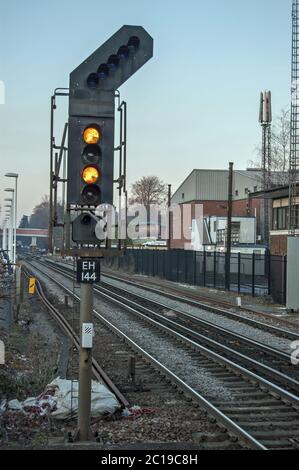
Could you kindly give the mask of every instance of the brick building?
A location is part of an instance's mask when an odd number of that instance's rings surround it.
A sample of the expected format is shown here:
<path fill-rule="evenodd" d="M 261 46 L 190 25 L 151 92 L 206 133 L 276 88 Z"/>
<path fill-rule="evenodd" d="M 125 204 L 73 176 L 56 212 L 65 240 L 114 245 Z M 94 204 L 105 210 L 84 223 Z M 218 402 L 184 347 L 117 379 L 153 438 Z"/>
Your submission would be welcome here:
<path fill-rule="evenodd" d="M 274 188 L 267 191 L 262 191 L 254 193 L 249 197 L 253 200 L 252 201 L 261 199 L 262 198 L 270 201 L 272 220 L 270 234 L 270 252 L 274 255 L 281 255 L 283 256 L 287 254 L 287 242 L 289 234 L 289 185 Z M 297 203 L 296 207 L 297 231 L 297 235 L 299 235 L 299 183 L 297 183 Z"/>
<path fill-rule="evenodd" d="M 196 218 L 195 209 L 196 205 L 201 204 L 205 221 L 214 216 L 223 217 L 227 216 L 228 183 L 229 175 L 228 170 L 193 170 L 175 192 L 172 197 L 172 206 L 178 205 L 182 206 L 186 205 L 190 205 L 191 217 L 192 221 Z M 262 200 L 258 198 L 250 198 L 250 193 L 255 192 L 261 189 L 261 172 L 257 170 L 247 170 L 235 170 L 233 174 L 233 217 L 256 217 L 256 229 L 257 239 L 261 241 L 261 235 L 263 232 Z M 182 219 L 175 218 L 173 222 L 174 227 L 171 231 L 171 247 L 184 249 L 188 241 L 183 237 L 174 239 L 173 233 L 176 224 L 180 224 L 183 229 L 183 223 Z M 209 244 L 208 223 L 204 223 L 204 244 Z"/>

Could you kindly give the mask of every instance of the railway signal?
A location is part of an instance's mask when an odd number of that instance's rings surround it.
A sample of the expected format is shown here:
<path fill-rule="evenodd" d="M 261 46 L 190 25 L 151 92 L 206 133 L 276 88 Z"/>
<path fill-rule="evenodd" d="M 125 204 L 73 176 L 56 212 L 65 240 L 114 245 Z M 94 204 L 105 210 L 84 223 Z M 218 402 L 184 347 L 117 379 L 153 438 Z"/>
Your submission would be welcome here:
<path fill-rule="evenodd" d="M 118 31 L 75 69 L 70 75 L 69 115 L 67 204 L 71 207 L 93 211 L 101 204 L 113 204 L 114 158 L 115 91 L 131 76 L 153 56 L 153 39 L 141 26 L 124 26 Z M 83 243 L 82 236 L 85 229 L 82 226 L 82 234 L 77 226 L 72 241 Z M 100 243 L 94 234 L 93 240 L 94 244 Z M 91 243 L 90 236 L 85 243 Z M 89 229 L 94 232 L 92 223 Z"/>
<path fill-rule="evenodd" d="M 72 223 L 72 239 L 76 244 L 87 247 L 77 249 L 77 280 L 80 284 L 80 321 L 81 341 L 79 359 L 79 402 L 77 439 L 84 441 L 91 437 L 90 424 L 92 354 L 92 340 L 86 341 L 85 326 L 92 332 L 93 302 L 93 283 L 99 281 L 100 273 L 100 259 L 96 256 L 105 256 L 105 250 L 91 253 L 90 246 L 99 246 L 105 237 L 107 226 L 104 217 L 96 216 L 96 208 L 99 208 L 101 213 L 109 214 L 109 206 L 113 206 L 114 164 L 114 135 L 116 90 L 153 56 L 153 39 L 141 26 L 124 26 L 77 67 L 70 75 L 69 101 L 68 141 L 67 199 L 68 212 L 76 214 Z M 121 117 L 120 132 L 121 137 L 123 132 L 123 121 Z M 120 171 L 118 182 L 126 179 Z M 122 104 L 118 103 L 118 110 L 122 109 Z M 120 148 L 124 144 L 121 138 Z M 122 167 L 122 161 L 120 156 L 120 167 Z"/>

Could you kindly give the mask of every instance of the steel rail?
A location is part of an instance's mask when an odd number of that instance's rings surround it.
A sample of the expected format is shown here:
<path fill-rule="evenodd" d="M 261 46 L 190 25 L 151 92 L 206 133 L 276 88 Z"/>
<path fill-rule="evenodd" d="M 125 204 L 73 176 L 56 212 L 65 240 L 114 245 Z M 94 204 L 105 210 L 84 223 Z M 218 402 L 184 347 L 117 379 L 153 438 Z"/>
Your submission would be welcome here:
<path fill-rule="evenodd" d="M 297 333 L 256 320 L 245 317 L 233 312 L 206 304 L 186 297 L 182 297 L 178 298 L 178 294 L 173 294 L 157 288 L 150 286 L 131 281 L 126 279 L 120 278 L 114 275 L 103 273 L 103 276 L 149 291 L 162 296 L 168 297 L 180 302 L 189 304 L 198 308 L 202 308 L 209 311 L 230 317 L 240 322 L 247 323 L 255 327 L 260 328 L 266 329 L 273 332 L 275 334 L 281 336 L 286 336 L 293 340 L 299 340 L 299 333 Z M 272 321 L 276 319 L 271 317 Z M 250 310 L 250 313 L 254 313 L 254 312 Z"/>
<path fill-rule="evenodd" d="M 159 308 L 170 310 L 175 313 L 191 321 L 200 325 L 206 326 L 232 337 L 234 339 L 242 340 L 245 343 L 258 347 L 262 350 L 269 353 L 275 355 L 280 358 L 283 358 L 289 361 L 290 355 L 280 350 L 266 345 L 250 338 L 235 332 L 231 331 L 224 327 L 216 325 L 211 322 L 207 320 L 202 319 L 196 316 L 178 309 L 174 309 L 167 305 L 144 297 L 122 287 L 117 287 L 108 283 L 101 281 L 101 289 L 103 285 L 109 288 L 115 288 L 151 304 Z"/>
<path fill-rule="evenodd" d="M 292 387 L 299 391 L 299 382 L 291 377 L 288 376 L 275 369 L 274 369 L 247 356 L 214 340 L 172 320 L 145 307 L 129 299 L 124 298 L 112 291 L 114 297 L 110 297 L 111 301 L 115 300 L 115 295 L 120 301 L 124 300 L 125 302 L 149 315 L 154 316 L 160 321 L 164 322 L 199 341 L 202 340 L 211 345 L 221 349 L 221 351 L 225 352 L 236 358 L 246 362 L 247 364 L 281 380 L 288 383 Z M 252 340 L 247 342 L 252 345 L 260 347 L 262 350 L 279 355 L 280 351 L 270 348 Z M 108 289 L 101 287 L 95 287 L 95 291 L 101 294 L 102 292 L 106 290 L 106 294 L 111 294 Z M 235 334 L 230 336 L 236 338 L 247 341 L 247 338 Z M 290 361 L 289 355 L 281 352 L 281 358 L 286 358 Z M 224 333 L 229 335 L 230 331 L 223 329 Z M 220 327 L 216 327 L 216 328 L 222 332 Z M 211 327 L 215 327 L 212 323 Z M 194 320 L 197 320 L 196 316 Z"/>
<path fill-rule="evenodd" d="M 64 331 L 70 338 L 78 351 L 80 348 L 80 342 L 79 338 L 76 334 L 67 320 L 63 316 L 52 304 L 47 298 L 44 292 L 40 281 L 36 278 L 36 283 L 37 291 L 38 295 Z M 96 360 L 92 357 L 92 371 L 95 377 L 99 381 L 103 381 L 107 386 L 115 395 L 123 407 L 128 407 L 129 403 L 128 401 L 115 385 Z M 29 277 L 27 273 L 25 272 L 26 277 Z"/>
<path fill-rule="evenodd" d="M 96 309 L 93 310 L 96 315 L 109 329 L 113 331 L 135 350 L 137 352 L 143 356 L 149 362 L 156 367 L 174 382 L 178 386 L 181 388 L 198 403 L 209 413 L 213 415 L 218 422 L 235 435 L 237 435 L 244 442 L 252 448 L 260 450 L 267 450 L 267 448 L 232 420 L 205 398 L 181 379 L 175 374 L 136 343 L 99 313 Z M 44 275 L 48 277 L 62 289 L 75 299 L 80 300 L 79 296 L 75 294 L 65 286 L 40 269 L 34 266 L 34 268 L 39 270 Z"/>
<path fill-rule="evenodd" d="M 215 362 L 225 366 L 226 369 L 231 369 L 237 374 L 247 378 L 249 382 L 258 383 L 261 390 L 265 390 L 276 398 L 282 399 L 288 403 L 294 405 L 297 410 L 299 403 L 299 399 L 295 396 L 275 385 L 263 378 L 253 373 L 212 351 L 204 347 L 199 345 L 193 341 L 163 325 L 148 317 L 119 301 L 115 299 L 113 302 L 133 313 L 167 334 L 174 335 L 184 343 L 188 343 L 190 347 L 198 350 L 205 356 L 211 359 Z M 178 380 L 185 391 L 190 388 L 194 392 L 193 397 L 199 394 L 201 406 L 208 406 L 209 412 L 213 414 L 219 422 L 223 423 L 222 418 L 226 422 L 225 426 L 236 434 L 248 443 L 250 443 L 251 447 L 262 449 L 268 449 L 265 446 L 232 420 L 219 409 L 209 402 L 195 390 L 183 381 L 172 372 L 171 372 Z M 51 279 L 64 290 L 76 298 L 79 298 L 72 291 L 58 281 L 54 279 L 48 274 L 44 272 L 39 268 L 36 268 Z M 96 315 L 107 324 L 111 323 L 95 310 Z M 163 364 L 159 364 L 165 372 L 167 369 Z M 107 297 L 110 302 L 112 301 L 111 297 L 105 294 L 101 294 Z M 119 330 L 119 332 L 123 337 L 127 336 Z M 112 327 L 118 329 L 113 324 Z M 131 343 L 135 343 L 128 338 Z M 272 436 L 270 432 L 268 437 Z M 159 363 L 154 357 L 153 359 Z M 148 353 L 144 352 L 149 356 Z"/>
<path fill-rule="evenodd" d="M 245 355 L 214 340 L 208 337 L 183 326 L 129 299 L 124 298 L 114 292 L 113 295 L 126 302 L 148 314 L 154 316 L 180 330 L 198 340 L 202 340 L 212 346 L 216 347 L 222 351 L 238 359 L 246 362 L 246 364 L 275 378 L 281 381 L 288 383 L 291 389 L 299 390 L 299 382 L 295 379 L 279 371 Z M 262 351 L 273 355 L 281 360 L 290 361 L 290 355 L 284 352 L 251 339 L 237 333 L 232 332 L 224 328 L 204 320 L 197 318 L 190 314 L 174 309 L 170 309 L 174 312 L 197 323 L 208 327 L 216 331 L 231 337 L 235 340 L 240 341 L 252 347 L 258 348 Z M 117 287 L 117 289 L 121 290 L 131 295 L 141 299 L 158 307 L 169 309 L 169 306 L 146 298 L 141 298 L 141 296 L 126 289 Z M 69 270 L 60 265 L 55 267 L 51 265 L 51 269 L 61 274 L 67 271 L 69 278 L 72 278 Z M 113 288 L 116 287 L 101 281 L 101 286 L 95 286 L 95 291 L 99 293 L 104 289 L 103 284 Z M 109 295 L 109 290 L 105 292 Z"/>
<path fill-rule="evenodd" d="M 299 334 L 289 330 L 271 325 L 257 320 L 242 316 L 238 314 L 225 309 L 218 308 L 185 296 L 178 298 L 178 294 L 173 294 L 164 290 L 143 284 L 110 274 L 109 275 L 106 271 L 103 276 L 138 288 L 166 297 L 173 299 L 178 302 L 186 303 L 195 307 L 204 309 L 208 311 L 232 318 L 234 320 L 248 324 L 254 327 L 272 332 L 276 335 L 286 337 L 293 341 L 299 340 Z M 58 265 L 54 261 L 47 259 L 44 261 L 48 264 Z M 59 264 L 60 267 L 70 271 L 72 268 Z M 254 314 L 254 311 L 248 310 L 245 307 L 244 310 Z M 271 317 L 271 321 L 276 319 Z M 232 304 L 230 308 L 234 308 Z M 258 314 L 263 312 L 257 312 Z"/>

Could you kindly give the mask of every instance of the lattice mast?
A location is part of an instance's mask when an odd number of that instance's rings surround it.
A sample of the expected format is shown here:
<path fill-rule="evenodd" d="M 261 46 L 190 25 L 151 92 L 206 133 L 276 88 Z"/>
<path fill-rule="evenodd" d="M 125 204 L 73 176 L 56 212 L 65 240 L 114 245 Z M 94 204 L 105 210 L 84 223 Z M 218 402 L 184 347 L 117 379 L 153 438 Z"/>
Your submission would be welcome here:
<path fill-rule="evenodd" d="M 291 125 L 290 148 L 289 183 L 290 181 L 289 196 L 289 232 L 291 236 L 296 236 L 297 219 L 296 214 L 296 185 L 299 162 L 299 121 L 298 117 L 299 111 L 299 96 L 298 92 L 299 80 L 299 59 L 298 55 L 299 49 L 299 0 L 293 0 L 292 11 L 292 78 L 291 101 Z"/>

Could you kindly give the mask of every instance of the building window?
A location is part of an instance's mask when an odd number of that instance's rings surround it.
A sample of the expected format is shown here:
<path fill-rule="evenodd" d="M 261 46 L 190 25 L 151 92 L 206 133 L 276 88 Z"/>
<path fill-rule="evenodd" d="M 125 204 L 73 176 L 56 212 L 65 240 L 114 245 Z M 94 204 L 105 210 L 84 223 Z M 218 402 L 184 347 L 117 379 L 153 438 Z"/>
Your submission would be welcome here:
<path fill-rule="evenodd" d="M 258 186 L 254 186 L 254 187 L 253 191 L 256 192 L 258 191 Z"/>
<path fill-rule="evenodd" d="M 247 188 L 246 187 L 244 191 L 246 195 L 247 194 L 249 193 L 249 189 Z"/>
<path fill-rule="evenodd" d="M 185 198 L 185 194 L 183 192 L 182 194 L 182 200 L 186 199 Z"/>
<path fill-rule="evenodd" d="M 288 230 L 289 226 L 289 208 L 287 207 L 278 207 L 280 208 L 275 208 L 273 209 L 272 218 L 272 230 Z M 298 228 L 298 214 L 299 206 L 297 206 L 296 209 L 296 225 Z"/>
<path fill-rule="evenodd" d="M 272 214 L 272 230 L 277 230 L 278 228 L 278 209 L 276 208 L 274 208 Z"/>
<path fill-rule="evenodd" d="M 239 191 L 237 190 L 235 190 L 235 196 L 239 196 Z"/>

